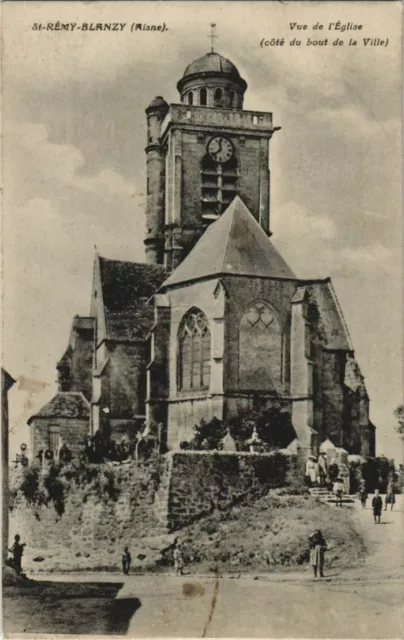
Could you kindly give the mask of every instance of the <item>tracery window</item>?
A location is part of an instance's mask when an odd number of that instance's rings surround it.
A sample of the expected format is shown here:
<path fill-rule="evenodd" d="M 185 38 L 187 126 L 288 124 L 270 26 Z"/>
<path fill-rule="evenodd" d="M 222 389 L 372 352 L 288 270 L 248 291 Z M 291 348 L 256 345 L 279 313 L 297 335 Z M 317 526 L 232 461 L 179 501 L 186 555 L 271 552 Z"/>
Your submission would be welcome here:
<path fill-rule="evenodd" d="M 215 219 L 221 215 L 237 194 L 238 178 L 238 173 L 237 162 L 234 156 L 226 163 L 222 164 L 214 162 L 210 156 L 206 154 L 202 161 L 201 170 L 201 191 L 202 217 L 209 219 Z"/>
<path fill-rule="evenodd" d="M 210 384 L 211 356 L 211 335 L 207 319 L 204 313 L 197 309 L 191 309 L 183 319 L 180 326 L 179 333 L 178 368 L 178 388 L 183 391 L 189 390 L 204 389 L 208 388 Z"/>
<path fill-rule="evenodd" d="M 281 382 L 282 349 L 281 328 L 276 315 L 265 302 L 257 302 L 243 314 L 240 324 L 239 335 L 239 384 L 241 389 L 262 390 L 270 392 L 280 390 Z"/>

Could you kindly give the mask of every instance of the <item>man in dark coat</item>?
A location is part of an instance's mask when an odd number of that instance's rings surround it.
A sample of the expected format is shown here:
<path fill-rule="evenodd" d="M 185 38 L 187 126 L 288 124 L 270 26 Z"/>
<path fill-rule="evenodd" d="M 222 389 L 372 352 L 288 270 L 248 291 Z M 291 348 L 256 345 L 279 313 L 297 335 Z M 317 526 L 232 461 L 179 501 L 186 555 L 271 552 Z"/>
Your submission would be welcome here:
<path fill-rule="evenodd" d="M 19 576 L 22 572 L 22 557 L 25 545 L 25 543 L 20 543 L 20 535 L 16 534 L 14 539 L 14 543 L 10 550 L 13 556 L 13 564 L 14 568 Z"/>
<path fill-rule="evenodd" d="M 372 500 L 372 505 L 374 518 L 374 522 L 376 523 L 380 523 L 380 519 L 383 505 L 382 500 L 382 499 L 379 494 L 379 490 L 375 489 L 375 494 Z"/>

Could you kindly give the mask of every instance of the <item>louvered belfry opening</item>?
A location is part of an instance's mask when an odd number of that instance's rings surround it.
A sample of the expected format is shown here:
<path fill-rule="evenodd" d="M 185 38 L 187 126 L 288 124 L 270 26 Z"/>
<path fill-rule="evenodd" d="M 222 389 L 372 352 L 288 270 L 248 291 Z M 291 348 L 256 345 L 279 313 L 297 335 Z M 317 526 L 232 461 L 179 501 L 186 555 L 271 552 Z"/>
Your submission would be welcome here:
<path fill-rule="evenodd" d="M 234 156 L 225 164 L 216 163 L 207 153 L 202 160 L 201 173 L 201 191 L 202 217 L 207 220 L 213 220 L 217 219 L 233 200 L 237 194 L 238 184 L 238 172 L 237 161 Z"/>

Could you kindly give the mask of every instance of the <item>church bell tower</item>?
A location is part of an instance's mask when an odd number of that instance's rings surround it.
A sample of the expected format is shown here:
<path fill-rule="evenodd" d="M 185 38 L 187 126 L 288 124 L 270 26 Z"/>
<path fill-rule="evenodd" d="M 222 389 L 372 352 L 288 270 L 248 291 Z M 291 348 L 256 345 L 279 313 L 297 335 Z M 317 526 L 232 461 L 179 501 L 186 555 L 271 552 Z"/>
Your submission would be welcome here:
<path fill-rule="evenodd" d="M 212 51 L 188 65 L 177 85 L 181 103 L 168 105 L 162 97 L 155 98 L 146 110 L 148 139 L 146 149 L 147 163 L 146 254 L 148 263 L 164 264 L 169 272 L 174 270 L 195 244 L 210 223 L 219 217 L 236 196 L 240 196 L 266 233 L 270 236 L 269 215 L 270 193 L 269 142 L 273 134 L 280 127 L 273 127 L 272 113 L 243 110 L 243 102 L 247 84 L 231 61 Z"/>

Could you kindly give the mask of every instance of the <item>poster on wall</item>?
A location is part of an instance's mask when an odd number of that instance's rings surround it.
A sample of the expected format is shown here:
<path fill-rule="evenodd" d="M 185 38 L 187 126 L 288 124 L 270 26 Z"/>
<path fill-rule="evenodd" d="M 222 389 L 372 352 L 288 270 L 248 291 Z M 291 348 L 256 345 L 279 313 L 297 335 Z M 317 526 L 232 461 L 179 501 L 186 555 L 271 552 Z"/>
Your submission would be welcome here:
<path fill-rule="evenodd" d="M 5 637 L 63 636 L 372 638 L 402 636 L 404 454 L 402 307 L 402 4 L 390 1 L 352 2 L 64 1 L 3 2 L 2 7 L 2 157 L 2 525 L 3 631 Z"/>

